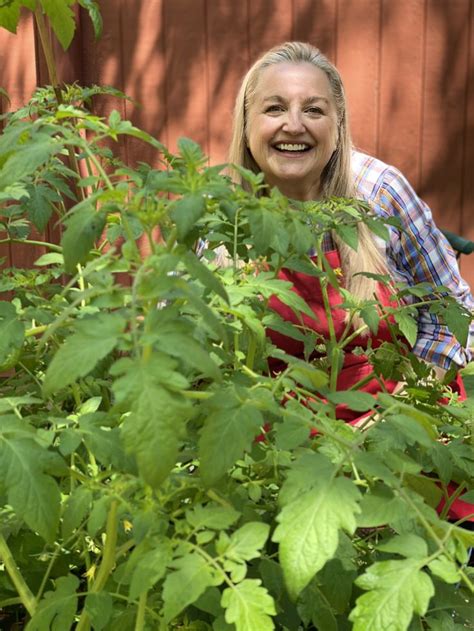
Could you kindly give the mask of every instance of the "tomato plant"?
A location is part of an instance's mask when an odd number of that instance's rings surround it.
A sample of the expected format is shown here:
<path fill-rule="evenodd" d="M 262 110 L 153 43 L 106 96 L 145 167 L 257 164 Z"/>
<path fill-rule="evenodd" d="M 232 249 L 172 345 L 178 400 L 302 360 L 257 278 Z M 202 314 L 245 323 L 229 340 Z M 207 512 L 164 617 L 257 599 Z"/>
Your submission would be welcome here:
<path fill-rule="evenodd" d="M 396 286 L 393 305 L 382 311 L 375 299 L 361 303 L 341 290 L 349 314 L 362 316 L 364 329 L 376 330 L 381 319 L 389 320 L 394 339 L 368 351 L 376 377 L 403 380 L 407 385 L 399 395 L 380 394 L 377 399 L 356 390 L 336 391 L 339 358 L 352 328 L 339 340 L 318 339 L 304 327 L 291 327 L 268 307 L 273 294 L 296 313 L 312 312 L 278 275 L 286 267 L 318 276 L 324 291 L 340 282 L 323 258 L 307 256 L 331 229 L 357 247 L 355 225 L 364 220 L 379 237 L 387 237 L 387 227 L 353 199 L 296 204 L 274 190 L 261 197 L 262 176 L 242 170 L 249 191 L 231 182 L 218 167 L 210 167 L 197 144 L 182 138 L 176 155 L 114 111 L 107 120 L 95 116 L 85 106 L 92 89 L 60 88 L 62 92 L 41 88 L 26 107 L 8 116 L 0 141 L 0 195 L 3 241 L 42 244 L 48 250 L 31 270 L 3 269 L 0 289 L 15 296 L 0 302 L 0 363 L 9 370 L 0 377 L 0 559 L 0 608 L 28 631 L 183 629 L 289 630 L 465 629 L 472 611 L 473 574 L 467 559 L 474 537 L 462 521 L 448 520 L 449 507 L 457 496 L 473 503 L 472 401 L 461 403 L 449 388 L 450 374 L 442 384 L 409 351 L 417 315 L 402 297 L 410 292 L 445 316 L 460 339 L 466 338 L 470 315 L 440 290 Z M 161 167 L 123 165 L 113 151 L 117 140 L 128 134 L 156 148 Z M 308 351 L 304 359 L 285 355 L 265 336 L 268 327 L 300 339 Z M 336 416 L 340 401 L 368 415 L 365 429 L 355 431 Z M 40 234 L 49 220 L 64 226 L 60 245 L 29 237 L 33 226 Z M 267 362 L 273 357 L 285 362 L 285 370 L 272 375 Z"/>

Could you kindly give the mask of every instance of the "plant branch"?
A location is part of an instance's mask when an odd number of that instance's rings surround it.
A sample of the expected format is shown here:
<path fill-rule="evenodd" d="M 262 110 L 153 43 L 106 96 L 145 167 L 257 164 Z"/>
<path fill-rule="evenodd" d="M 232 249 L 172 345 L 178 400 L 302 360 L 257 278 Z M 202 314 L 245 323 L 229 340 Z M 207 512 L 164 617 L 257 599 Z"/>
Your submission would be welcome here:
<path fill-rule="evenodd" d="M 34 615 L 37 604 L 35 597 L 28 586 L 16 564 L 9 547 L 3 535 L 0 532 L 0 556 L 11 579 L 18 593 L 22 603 L 31 617 Z"/>

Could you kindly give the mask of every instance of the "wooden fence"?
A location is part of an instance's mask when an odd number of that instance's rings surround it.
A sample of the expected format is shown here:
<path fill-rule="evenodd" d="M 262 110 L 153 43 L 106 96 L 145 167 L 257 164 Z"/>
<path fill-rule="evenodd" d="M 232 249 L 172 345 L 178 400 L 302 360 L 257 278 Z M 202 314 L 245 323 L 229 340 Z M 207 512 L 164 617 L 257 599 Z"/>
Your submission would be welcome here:
<path fill-rule="evenodd" d="M 104 114 L 113 107 L 174 149 L 179 136 L 188 136 L 201 143 L 213 163 L 224 161 L 229 138 L 232 108 L 238 85 L 247 67 L 262 50 L 287 39 L 307 40 L 321 48 L 340 69 L 347 89 L 355 145 L 399 167 L 432 208 L 438 225 L 474 239 L 474 0 L 100 0 L 105 29 L 102 38 L 96 43 L 87 17 L 81 14 L 77 35 L 68 53 L 60 55 L 61 79 L 86 84 L 98 83 L 113 85 L 130 95 L 138 104 L 110 99 L 101 106 Z M 25 102 L 36 85 L 47 83 L 44 63 L 39 57 L 35 29 L 26 15 L 16 36 L 0 31 L 0 85 L 10 93 L 13 108 Z M 153 153 L 147 154 L 132 139 L 122 147 L 126 159 L 154 160 Z M 38 253 L 26 253 L 22 247 L 7 251 L 10 263 L 30 263 Z M 467 257 L 462 263 L 463 274 L 474 287 L 474 266 Z"/>

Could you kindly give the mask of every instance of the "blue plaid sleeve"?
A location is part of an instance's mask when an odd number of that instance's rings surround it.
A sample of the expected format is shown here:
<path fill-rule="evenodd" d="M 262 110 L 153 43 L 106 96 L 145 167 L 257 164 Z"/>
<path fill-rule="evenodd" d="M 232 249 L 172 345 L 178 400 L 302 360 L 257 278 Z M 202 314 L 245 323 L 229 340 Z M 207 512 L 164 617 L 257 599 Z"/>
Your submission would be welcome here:
<path fill-rule="evenodd" d="M 474 308 L 474 302 L 468 286 L 461 277 L 455 255 L 447 240 L 435 225 L 430 208 L 420 199 L 404 176 L 396 168 L 385 166 L 382 178 L 378 178 L 379 186 L 372 200 L 382 214 L 396 217 L 401 221 L 402 230 L 392 230 L 390 243 L 387 249 L 389 264 L 395 276 L 402 279 L 410 285 L 426 282 L 436 286 L 444 285 L 457 300 L 472 312 Z M 427 308 L 420 307 L 418 319 L 418 336 L 413 350 L 416 355 L 431 363 L 447 369 L 453 364 L 464 366 L 471 357 L 469 350 L 461 345 L 446 325 L 442 324 L 437 316 L 429 312 Z"/>

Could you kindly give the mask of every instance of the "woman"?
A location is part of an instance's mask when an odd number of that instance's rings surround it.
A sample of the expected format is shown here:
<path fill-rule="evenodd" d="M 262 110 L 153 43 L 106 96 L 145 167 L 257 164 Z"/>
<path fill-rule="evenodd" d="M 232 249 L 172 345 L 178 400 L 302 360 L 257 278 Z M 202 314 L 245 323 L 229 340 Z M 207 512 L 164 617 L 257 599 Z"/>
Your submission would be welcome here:
<path fill-rule="evenodd" d="M 343 83 L 338 71 L 319 50 L 306 43 L 288 42 L 269 50 L 251 67 L 244 79 L 236 101 L 233 134 L 228 162 L 265 174 L 265 181 L 271 187 L 275 186 L 287 197 L 298 200 L 320 200 L 331 196 L 354 197 L 366 200 L 381 217 L 398 217 L 403 229 L 390 228 L 390 240 L 384 252 L 378 249 L 370 232 L 364 224 L 359 225 L 359 245 L 357 253 L 344 243 L 328 235 L 324 245 L 327 258 L 333 266 L 342 268 L 344 286 L 360 299 L 370 299 L 377 292 L 382 303 L 388 303 L 388 292 L 375 282 L 357 272 L 391 273 L 392 278 L 412 285 L 422 282 L 448 287 L 454 297 L 472 311 L 474 302 L 466 283 L 461 279 L 455 257 L 445 238 L 435 226 L 429 209 L 398 170 L 352 148 Z M 470 358 L 469 350 L 463 347 L 445 325 L 426 309 L 418 308 L 418 336 L 412 352 L 434 367 L 439 378 L 452 366 L 463 367 Z M 327 324 L 319 322 L 325 311 L 320 309 L 321 289 L 315 278 L 286 270 L 282 273 L 309 302 L 318 318 L 305 320 L 305 324 L 327 338 Z M 358 338 L 347 348 L 344 365 L 339 377 L 338 388 L 348 389 L 373 371 L 366 358 L 350 352 L 364 341 Z M 270 331 L 274 344 L 297 356 L 302 350 L 290 339 Z M 284 319 L 296 321 L 291 311 L 275 298 L 270 304 Z M 341 331 L 347 318 L 343 311 L 335 309 L 332 313 Z M 364 386 L 364 390 L 375 393 L 380 387 L 375 379 Z M 331 308 L 342 301 L 336 292 L 331 292 Z M 357 415 L 348 411 L 345 420 L 357 423 Z M 379 341 L 389 334 L 382 329 L 378 336 Z M 385 384 L 391 392 L 396 384 Z"/>

